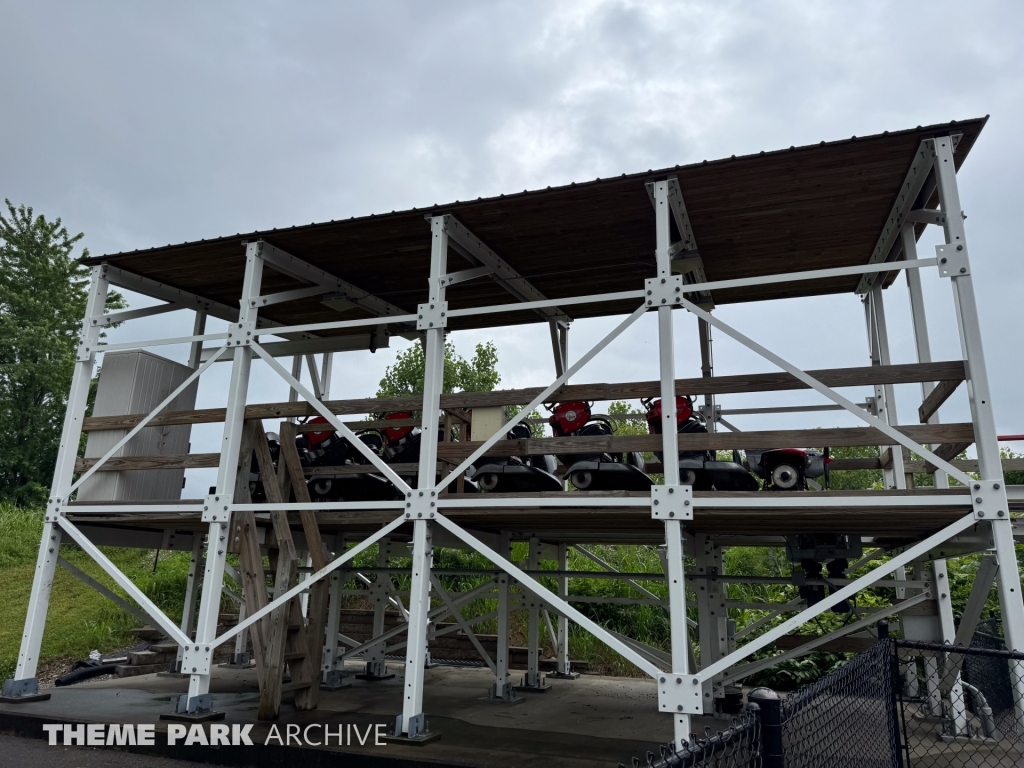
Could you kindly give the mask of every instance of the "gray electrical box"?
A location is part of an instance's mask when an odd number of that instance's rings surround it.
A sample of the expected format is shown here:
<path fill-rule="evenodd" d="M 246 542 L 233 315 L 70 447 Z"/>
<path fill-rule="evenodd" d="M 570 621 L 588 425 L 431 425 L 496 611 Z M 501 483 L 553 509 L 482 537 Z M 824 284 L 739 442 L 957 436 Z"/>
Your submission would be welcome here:
<path fill-rule="evenodd" d="M 109 416 L 147 414 L 157 406 L 194 371 L 189 367 L 144 351 L 108 352 L 104 357 L 99 379 L 93 416 Z M 83 501 L 180 500 L 185 469 L 163 469 L 98 471 L 79 489 L 77 499 Z M 146 427 L 118 451 L 117 457 L 144 456 L 164 456 L 189 453 L 191 425 Z M 126 429 L 89 431 L 85 458 L 100 458 L 131 430 Z M 198 382 L 194 381 L 171 402 L 164 412 L 194 409 Z"/>

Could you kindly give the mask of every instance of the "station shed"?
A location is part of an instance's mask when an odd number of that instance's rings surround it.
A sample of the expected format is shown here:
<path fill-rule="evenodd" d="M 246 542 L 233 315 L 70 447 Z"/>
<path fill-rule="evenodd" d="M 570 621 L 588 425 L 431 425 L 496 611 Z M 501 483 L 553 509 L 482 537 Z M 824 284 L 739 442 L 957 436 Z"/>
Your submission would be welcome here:
<path fill-rule="evenodd" d="M 1005 483 L 973 281 L 985 258 L 970 259 L 956 176 L 987 120 L 971 119 L 469 201 L 89 258 L 89 298 L 17 668 L 2 690 L 5 703 L 39 699 L 36 671 L 51 586 L 65 536 L 90 554 L 160 629 L 180 646 L 176 666 L 189 687 L 166 715 L 201 720 L 219 713 L 210 688 L 214 650 L 232 642 L 240 658 L 251 641 L 260 682 L 260 717 L 275 718 L 284 692 L 294 692 L 297 709 L 315 709 L 320 686 L 341 686 L 346 662 L 365 661 L 364 678 L 387 678 L 387 657 L 403 650 L 402 700 L 394 702 L 396 740 L 430 741 L 423 705 L 429 640 L 457 630 L 474 642 L 494 676 L 489 699 L 506 705 L 548 685 L 539 665 L 541 626 L 556 640 L 555 678 L 573 679 L 567 647 L 570 622 L 591 633 L 657 682 L 657 705 L 679 744 L 691 734 L 691 717 L 722 713 L 731 686 L 757 671 L 866 629 L 883 616 L 905 616 L 922 641 L 956 643 L 970 637 L 993 580 L 998 588 L 1006 645 L 1024 652 L 1024 607 L 1014 548 L 1022 491 Z M 804 371 L 715 314 L 717 305 L 834 294 L 864 302 L 869 354 L 863 367 Z M 681 481 L 679 452 L 749 451 L 819 446 L 880 446 L 880 458 L 834 460 L 830 470 L 882 469 L 883 489 L 791 492 L 699 490 Z M 731 546 L 787 547 L 799 535 L 854 539 L 873 568 L 862 578 L 807 578 L 801 583 L 822 586 L 819 600 L 741 604 L 728 598 L 725 584 L 758 580 L 724 572 L 721 552 Z M 483 458 L 584 453 L 656 452 L 663 458 L 646 469 L 662 479 L 647 491 L 468 492 L 465 473 Z M 442 393 L 446 334 L 529 322 L 549 325 L 555 377 L 547 386 L 487 392 Z M 85 415 L 97 355 L 158 349 L 190 344 L 189 375 L 180 374 L 149 412 Z M 333 355 L 386 346 L 395 334 L 424 344 L 426 367 L 423 397 L 328 399 Z M 505 438 L 544 403 L 660 398 L 666 427 L 660 434 Z M 609 630 L 582 613 L 568 579 L 601 577 L 629 581 L 643 602 L 666 607 L 672 623 L 668 652 Z M 331 468 L 332 476 L 375 473 L 397 489 L 387 500 L 311 501 L 307 485 L 319 470 L 303 466 L 291 446 L 298 434 L 337 431 L 361 454 L 358 466 Z M 182 618 L 167 616 L 98 549 L 107 544 L 191 550 L 190 602 Z M 765 412 L 846 410 L 864 423 L 860 427 L 764 431 L 730 430 L 730 394 L 815 391 L 831 405 L 765 407 Z M 574 385 L 570 379 L 647 312 L 657 313 L 659 380 Z M 84 498 L 80 491 L 103 473 L 173 471 L 216 466 L 217 482 L 205 498 Z M 755 662 L 750 657 L 869 587 L 895 590 L 892 607 L 862 615 L 834 633 Z M 949 282 L 963 356 L 958 360 L 932 360 L 919 270 L 934 270 Z M 147 430 L 223 422 L 222 446 L 216 453 L 125 452 Z M 105 345 L 99 335 L 108 324 L 182 309 L 196 314 L 193 335 Z M 883 298 L 904 274 L 909 293 L 918 363 L 891 364 Z M 427 436 L 443 424 L 443 440 L 422 439 L 417 463 L 394 465 L 358 438 L 356 430 L 419 425 Z M 447 592 L 432 565 L 435 546 L 481 553 L 494 566 L 471 591 Z M 350 643 L 337 632 L 341 605 L 357 573 L 374 610 L 372 639 Z M 664 568 L 658 573 L 618 573 L 587 549 L 597 543 L 658 547 Z M 224 407 L 199 410 L 170 407 L 218 360 L 232 366 Z M 673 337 L 679 311 L 699 318 L 703 377 L 677 380 Z M 966 613 L 955 626 L 945 559 L 972 553 L 986 554 Z M 731 338 L 763 358 L 766 370 L 739 376 L 714 376 L 711 334 Z M 497 601 L 498 647 L 492 659 L 458 608 L 482 596 Z M 522 687 L 514 685 L 509 668 L 509 614 L 529 611 L 529 657 Z M 290 386 L 287 402 L 247 403 L 251 363 L 258 358 Z M 568 341 L 573 320 L 608 316 L 624 318 L 591 349 L 570 356 Z M 744 644 L 727 616 L 736 607 L 765 611 L 759 627 L 786 613 L 794 615 Z M 472 410 L 515 406 L 518 414 L 483 440 L 466 436 Z M 676 434 L 676 396 L 700 396 L 707 432 Z M 897 424 L 894 385 L 920 383 L 919 424 Z M 111 285 L 154 297 L 156 307 L 103 313 Z M 241 621 L 218 636 L 218 616 L 227 578 L 240 587 Z M 938 407 L 965 391 L 972 420 L 940 424 Z M 917 254 L 917 242 L 928 225 L 944 233 L 935 255 Z M 567 570 L 569 548 L 586 553 L 604 572 Z M 281 454 L 271 456 L 262 424 L 281 419 Z M 378 566 L 353 568 L 353 559 L 376 543 Z M 527 562 L 511 561 L 513 541 L 530 542 Z M 78 457 L 83 432 L 104 447 Z M 856 403 L 840 390 L 871 387 L 869 399 Z M 229 322 L 226 332 L 205 333 L 208 316 Z M 250 498 L 254 461 L 264 497 Z M 932 473 L 934 486 L 914 487 L 913 474 Z M 697 621 L 687 621 L 688 589 L 695 596 Z M 309 361 L 313 385 L 300 382 L 302 360 Z M 405 411 L 410 417 L 385 423 L 378 415 Z M 665 594 L 654 594 L 640 582 L 664 582 Z M 1017 714 L 1024 724 L 1024 691 L 1017 687 Z M 404 620 L 386 630 L 388 606 Z M 390 567 L 391 557 L 412 558 L 409 566 Z M 408 592 L 395 587 L 395 575 L 407 576 Z M 977 460 L 956 460 L 971 445 Z"/>

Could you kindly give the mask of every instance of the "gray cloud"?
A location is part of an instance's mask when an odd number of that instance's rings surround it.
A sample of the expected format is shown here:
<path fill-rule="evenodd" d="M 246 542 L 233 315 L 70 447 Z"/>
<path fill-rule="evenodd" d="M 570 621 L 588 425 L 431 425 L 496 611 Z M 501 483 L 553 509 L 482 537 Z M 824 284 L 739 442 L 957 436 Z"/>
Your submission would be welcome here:
<path fill-rule="evenodd" d="M 1018 305 L 1022 287 L 1013 223 L 1020 211 L 1022 76 L 1019 4 L 1004 2 L 951 3 L 527 2 L 487 3 L 184 3 L 174 4 L 4 2 L 0 31 L 0 194 L 81 229 L 93 254 L 443 202 L 992 113 L 992 119 L 960 176 L 1000 429 L 1024 433 L 1024 412 L 1013 384 L 1020 374 Z M 807 368 L 865 363 L 862 311 L 853 296 L 721 309 L 721 315 Z M 539 328 L 456 335 L 462 352 L 486 337 L 498 340 L 505 385 L 534 383 L 551 374 L 545 330 Z M 597 359 L 580 380 L 653 377 L 653 331 L 643 324 Z M 959 356 L 948 285 L 927 274 L 925 282 L 937 358 Z M 340 365 L 334 394 L 369 394 L 394 351 L 348 356 Z M 894 360 L 913 360 L 903 282 L 887 294 Z M 769 366 L 723 340 L 715 348 L 721 374 L 768 370 Z M 694 370 L 695 337 L 688 321 L 679 321 L 680 372 Z M 585 350 L 610 323 L 597 320 L 574 327 L 572 349 Z M 910 421 L 920 392 L 900 387 L 901 414 Z M 947 420 L 967 417 L 962 394 L 942 412 Z M 117 334 L 148 334 L 168 327 L 166 319 Z M 276 385 L 254 383 L 256 396 L 273 397 Z M 780 423 L 749 418 L 747 428 Z"/>

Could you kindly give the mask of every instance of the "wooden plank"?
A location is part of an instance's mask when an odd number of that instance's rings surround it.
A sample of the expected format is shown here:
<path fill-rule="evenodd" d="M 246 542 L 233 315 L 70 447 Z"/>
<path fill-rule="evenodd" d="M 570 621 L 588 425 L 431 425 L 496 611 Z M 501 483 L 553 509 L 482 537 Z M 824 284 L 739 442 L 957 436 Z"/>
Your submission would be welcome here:
<path fill-rule="evenodd" d="M 277 719 L 280 709 L 283 678 L 285 670 L 284 656 L 288 633 L 288 625 L 291 621 L 291 600 L 272 610 L 269 616 L 269 631 L 265 642 L 264 661 L 265 667 L 264 682 L 260 689 L 260 694 L 257 717 L 261 721 Z M 270 564 L 276 573 L 272 598 L 276 600 L 290 588 L 295 571 L 295 560 L 289 560 L 279 548 L 268 550 Z"/>
<path fill-rule="evenodd" d="M 195 454 L 153 455 L 145 456 L 113 457 L 109 459 L 100 467 L 99 472 L 110 471 L 162 469 L 197 468 L 212 468 L 219 467 L 220 453 L 202 453 Z M 84 458 L 78 457 L 75 464 L 75 472 L 82 472 L 87 470 L 97 463 L 98 458 Z"/>
<path fill-rule="evenodd" d="M 958 456 L 972 444 L 973 440 L 969 442 L 964 440 L 942 443 L 932 449 L 933 453 L 941 459 L 948 461 Z M 926 472 L 931 473 L 935 472 L 937 468 L 930 462 L 925 462 Z"/>
<path fill-rule="evenodd" d="M 307 671 L 297 672 L 293 669 L 292 678 L 299 676 L 307 680 L 318 680 L 322 657 L 328 605 L 328 583 L 324 578 L 314 584 L 309 593 L 308 610 L 309 623 L 307 635 L 304 639 L 307 645 Z M 297 503 L 310 503 L 306 481 L 295 444 L 296 430 L 294 424 L 285 421 L 280 424 L 281 446 L 280 453 L 282 469 Z M 329 553 L 322 539 L 315 513 L 309 510 L 301 510 L 299 515 L 315 571 L 319 571 L 329 565 Z M 296 708 L 301 709 L 315 709 L 318 703 L 319 686 L 315 684 L 296 694 Z"/>
<path fill-rule="evenodd" d="M 829 446 L 863 446 L 885 444 L 892 440 L 873 427 L 823 429 L 703 433 L 682 434 L 678 436 L 679 449 L 689 451 Z M 490 448 L 485 455 L 572 454 L 661 450 L 661 435 L 638 435 L 631 436 L 534 438 L 530 439 L 501 441 Z M 898 431 L 921 444 L 973 440 L 973 426 L 968 423 L 958 424 L 912 425 L 895 427 Z M 455 459 L 467 456 L 483 442 L 454 443 L 439 443 L 438 459 Z"/>
<path fill-rule="evenodd" d="M 252 421 L 247 424 L 262 479 L 277 547 L 274 599 L 277 599 L 291 588 L 295 581 L 297 556 L 286 512 L 272 507 L 284 502 L 280 480 L 273 464 L 262 421 Z M 281 688 L 285 667 L 284 652 L 295 649 L 289 647 L 288 624 L 294 622 L 294 598 L 270 613 L 270 629 L 265 650 L 265 683 L 261 690 L 258 714 L 259 720 L 272 720 L 278 718 L 282 692 Z"/>
<path fill-rule="evenodd" d="M 284 421 L 280 426 L 281 445 L 279 453 L 285 476 L 297 503 L 311 503 L 307 483 L 296 447 L 295 439 L 297 430 L 294 424 Z M 299 514 L 315 570 L 320 570 L 329 564 L 328 551 L 322 539 L 316 520 L 315 513 L 309 510 L 301 510 Z"/>
<path fill-rule="evenodd" d="M 234 533 L 229 551 L 236 549 L 239 554 L 243 593 L 250 615 L 264 608 L 268 603 L 267 587 L 263 569 L 263 561 L 254 514 L 250 512 L 235 512 L 232 522 Z M 244 429 L 242 436 L 236 468 L 244 467 L 245 471 L 237 471 L 233 497 L 243 503 L 250 503 L 249 484 L 249 467 L 252 455 L 252 429 Z M 265 681 L 265 659 L 266 641 L 269 631 L 269 618 L 264 618 L 253 624 L 249 630 L 254 654 L 258 683 L 262 691 Z"/>
<path fill-rule="evenodd" d="M 252 614 L 263 609 L 268 604 L 267 589 L 256 523 L 253 512 L 236 512 L 233 519 L 234 535 L 238 544 L 243 594 L 248 609 Z M 266 638 L 269 632 L 269 618 L 265 617 L 252 625 L 249 631 L 256 663 L 257 679 L 261 691 L 264 687 Z"/>
<path fill-rule="evenodd" d="M 953 466 L 965 472 L 979 472 L 979 462 L 976 460 L 954 460 L 949 461 Z M 1024 471 L 1024 459 L 1020 458 L 1002 459 L 1001 464 L 1004 472 L 1017 471 Z M 930 463 L 921 461 L 907 462 L 905 466 L 908 472 L 919 473 L 929 472 Z"/>
<path fill-rule="evenodd" d="M 829 464 L 830 471 L 859 470 L 867 470 L 882 469 L 881 461 L 877 458 L 853 458 L 851 459 L 833 459 Z"/>
<path fill-rule="evenodd" d="M 309 653 L 309 643 L 314 639 L 307 630 L 303 619 L 300 600 L 296 597 L 289 601 L 289 625 L 286 630 L 285 653 L 292 657 L 286 662 L 292 683 L 287 686 L 287 690 L 295 690 L 295 706 L 298 711 L 305 711 L 315 709 L 318 703 L 319 681 L 319 662 L 314 665 Z M 312 596 L 309 604 L 312 608 Z M 282 691 L 286 689 L 282 682 Z"/>
<path fill-rule="evenodd" d="M 963 379 L 940 380 L 918 409 L 920 423 L 926 423 L 931 416 L 939 409 L 958 388 Z"/>
<path fill-rule="evenodd" d="M 941 459 L 948 461 L 956 457 L 970 446 L 973 442 L 973 439 L 969 442 L 965 440 L 953 441 L 939 445 L 933 449 L 933 453 Z"/>
<path fill-rule="evenodd" d="M 964 380 L 964 367 L 962 361 L 818 370 L 807 372 L 828 387 L 840 387 Z M 676 394 L 685 395 L 700 391 L 715 395 L 802 389 L 808 388 L 802 381 L 785 372 L 706 378 L 681 379 L 676 381 Z M 660 383 L 656 381 L 614 384 L 586 384 L 565 386 L 552 395 L 551 400 L 587 400 L 601 401 L 657 397 L 660 393 Z M 541 393 L 544 387 L 522 389 L 445 394 L 441 396 L 441 408 L 446 410 L 525 404 Z M 422 409 L 422 397 L 398 397 L 327 401 L 326 406 L 339 415 L 348 415 Z M 307 402 L 249 405 L 246 409 L 246 420 L 310 416 L 317 414 Z M 225 418 L 224 408 L 174 412 L 156 417 L 150 422 L 153 426 L 219 422 Z M 136 414 L 123 416 L 91 417 L 83 420 L 83 431 L 132 428 L 146 415 Z"/>
<path fill-rule="evenodd" d="M 884 444 L 891 439 L 872 427 L 681 434 L 678 440 L 680 450 L 738 450 L 794 447 L 865 446 Z M 661 437 L 657 435 L 624 435 L 620 436 L 543 438 L 500 441 L 485 453 L 490 456 L 516 456 L 540 454 L 620 453 L 630 451 L 653 452 L 661 449 Z M 921 444 L 942 443 L 936 451 L 953 452 L 954 457 L 973 444 L 973 426 L 967 423 L 897 426 L 897 430 Z M 298 469 L 309 476 L 334 475 L 378 474 L 371 465 L 345 465 Z M 438 458 L 452 462 L 468 456 L 482 442 L 443 442 L 438 444 Z M 885 465 L 879 458 L 835 459 L 830 465 L 833 470 L 876 469 Z M 158 457 L 125 457 L 121 469 L 149 469 Z M 391 465 L 397 472 L 410 472 L 419 468 L 415 462 Z M 660 464 L 651 464 L 648 471 L 660 472 Z"/>
<path fill-rule="evenodd" d="M 253 446 L 262 480 L 268 505 L 272 507 L 285 502 L 277 471 L 273 463 L 262 422 L 254 421 L 247 425 L 252 431 Z M 294 561 L 297 557 L 286 512 L 271 508 L 269 512 L 278 546 L 284 550 L 289 560 Z"/>

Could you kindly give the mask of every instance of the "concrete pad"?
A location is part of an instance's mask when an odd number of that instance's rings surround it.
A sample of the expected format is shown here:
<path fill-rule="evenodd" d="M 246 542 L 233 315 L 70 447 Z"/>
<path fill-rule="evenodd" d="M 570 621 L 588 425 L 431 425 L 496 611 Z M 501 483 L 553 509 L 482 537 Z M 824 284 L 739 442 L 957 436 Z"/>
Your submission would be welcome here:
<path fill-rule="evenodd" d="M 653 680 L 585 675 L 576 680 L 552 680 L 550 692 L 514 707 L 488 705 L 479 701 L 494 681 L 488 669 L 436 666 L 426 671 L 424 705 L 429 731 L 442 734 L 440 740 L 422 747 L 391 744 L 384 746 L 289 747 L 289 754 L 302 751 L 359 754 L 364 758 L 410 761 L 425 764 L 548 766 L 605 766 L 625 763 L 672 739 L 672 718 L 657 711 L 657 692 Z M 51 701 L 0 706 L 0 728 L 30 732 L 35 719 L 40 736 L 42 722 L 154 723 L 158 734 L 167 732 L 159 717 L 173 710 L 176 695 L 186 692 L 189 680 L 147 675 L 132 678 L 96 681 L 53 690 Z M 328 724 L 333 729 L 349 724 L 359 728 L 380 723 L 390 731 L 401 706 L 404 682 L 400 665 L 395 664 L 396 678 L 379 681 L 354 680 L 351 686 L 335 692 L 321 690 L 318 710 L 297 712 L 289 696 L 282 705 L 278 728 L 284 734 L 286 725 Z M 215 667 L 211 684 L 215 710 L 225 712 L 225 723 L 255 723 L 251 736 L 258 746 L 184 751 L 164 746 L 161 755 L 233 765 L 243 750 L 257 764 L 269 759 L 275 748 L 262 746 L 272 724 L 257 722 L 258 696 L 255 669 Z M 702 733 L 706 725 L 719 730 L 722 723 L 711 718 L 695 718 L 692 729 Z"/>

